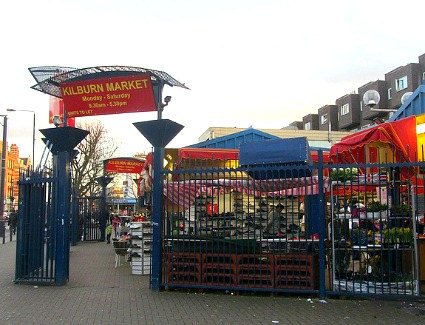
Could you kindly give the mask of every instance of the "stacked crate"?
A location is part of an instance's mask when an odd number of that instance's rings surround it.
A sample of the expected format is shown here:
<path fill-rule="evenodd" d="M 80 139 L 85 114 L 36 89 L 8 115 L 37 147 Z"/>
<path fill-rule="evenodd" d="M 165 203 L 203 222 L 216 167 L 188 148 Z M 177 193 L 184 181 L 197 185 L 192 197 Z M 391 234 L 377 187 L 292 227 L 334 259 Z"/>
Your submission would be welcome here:
<path fill-rule="evenodd" d="M 318 289 L 319 277 L 317 256 L 309 254 L 283 254 L 279 255 L 266 253 L 260 254 L 230 254 L 175 252 L 167 252 L 165 256 L 165 278 L 169 285 L 199 285 L 213 287 L 226 287 L 275 289 L 287 289 L 314 290 Z"/>
<path fill-rule="evenodd" d="M 237 285 L 237 254 L 221 254 L 207 253 L 202 255 L 202 284 L 210 286 L 230 286 Z"/>
<path fill-rule="evenodd" d="M 274 284 L 274 260 L 272 255 L 266 254 L 249 254 L 245 255 L 238 255 L 237 270 L 238 286 L 242 287 L 251 288 L 273 288 Z"/>
<path fill-rule="evenodd" d="M 275 289 L 291 289 L 312 290 L 317 289 L 319 281 L 318 264 L 317 256 L 310 254 L 294 253 L 288 253 L 284 254 L 278 254 L 274 255 L 275 283 Z"/>
<path fill-rule="evenodd" d="M 201 253 L 172 252 L 168 252 L 170 253 L 166 253 L 165 257 L 167 277 L 168 284 L 180 285 L 193 284 L 201 284 Z"/>

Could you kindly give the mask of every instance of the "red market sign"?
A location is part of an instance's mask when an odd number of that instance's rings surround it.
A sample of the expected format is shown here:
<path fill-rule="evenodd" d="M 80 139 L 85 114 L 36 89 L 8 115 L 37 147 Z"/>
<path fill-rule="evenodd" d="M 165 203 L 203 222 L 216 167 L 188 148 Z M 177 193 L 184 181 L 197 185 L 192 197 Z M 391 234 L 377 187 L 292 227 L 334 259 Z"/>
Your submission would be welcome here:
<path fill-rule="evenodd" d="M 74 81 L 62 83 L 60 86 L 65 111 L 68 117 L 74 117 L 138 112 L 155 111 L 156 107 L 154 97 L 150 76 L 146 74 L 139 74 L 127 76 Z"/>
<path fill-rule="evenodd" d="M 108 159 L 105 164 L 105 172 L 118 173 L 131 173 L 140 174 L 142 171 L 144 167 L 144 162 L 145 161 L 134 158 L 111 158 L 113 159 Z"/>
<path fill-rule="evenodd" d="M 55 116 L 59 116 L 62 122 L 63 120 L 64 122 L 63 112 L 64 114 L 64 107 L 63 100 L 59 98 L 51 96 L 50 95 L 49 106 L 49 123 L 53 125 L 53 119 Z M 66 125 L 69 126 L 75 127 L 75 119 L 73 118 L 68 118 L 66 121 Z"/>

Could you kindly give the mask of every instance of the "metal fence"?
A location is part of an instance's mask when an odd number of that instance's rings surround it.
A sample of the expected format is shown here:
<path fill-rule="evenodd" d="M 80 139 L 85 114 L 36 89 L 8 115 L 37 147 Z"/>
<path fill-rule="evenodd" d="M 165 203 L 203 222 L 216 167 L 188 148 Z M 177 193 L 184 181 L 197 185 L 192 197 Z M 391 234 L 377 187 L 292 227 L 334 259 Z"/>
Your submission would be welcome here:
<path fill-rule="evenodd" d="M 418 245 L 424 241 L 418 237 L 423 234 L 424 192 L 424 176 L 421 171 L 424 163 L 403 163 L 399 164 L 384 163 L 352 166 L 346 165 L 333 166 L 333 178 L 328 188 L 329 198 L 329 216 L 332 216 L 328 231 L 332 250 L 329 254 L 331 257 L 333 290 L 340 294 L 349 294 L 368 295 L 372 294 L 387 295 L 419 295 L 420 289 Z M 358 170 L 371 172 L 358 174 Z"/>
<path fill-rule="evenodd" d="M 333 165 L 320 162 L 314 165 L 300 164 L 233 167 L 204 159 L 178 169 L 164 171 L 164 213 L 162 286 L 167 287 L 260 291 L 349 295 L 396 295 L 411 296 L 419 294 L 418 234 L 424 231 L 418 219 L 424 214 L 423 163 L 377 164 L 362 165 L 354 164 Z"/>
<path fill-rule="evenodd" d="M 82 236 L 82 240 L 87 241 L 98 241 L 101 239 L 100 224 L 101 213 L 102 209 L 101 204 L 101 197 L 86 197 L 84 198 L 77 198 L 78 205 L 79 227 L 79 232 Z"/>
<path fill-rule="evenodd" d="M 18 219 L 16 260 L 15 281 L 21 283 L 36 283 L 53 284 L 55 281 L 55 273 L 56 265 L 55 261 L 56 247 L 55 233 L 56 221 L 53 215 L 53 210 L 55 178 L 45 178 L 40 174 L 29 171 L 21 175 L 19 183 L 19 196 Z"/>

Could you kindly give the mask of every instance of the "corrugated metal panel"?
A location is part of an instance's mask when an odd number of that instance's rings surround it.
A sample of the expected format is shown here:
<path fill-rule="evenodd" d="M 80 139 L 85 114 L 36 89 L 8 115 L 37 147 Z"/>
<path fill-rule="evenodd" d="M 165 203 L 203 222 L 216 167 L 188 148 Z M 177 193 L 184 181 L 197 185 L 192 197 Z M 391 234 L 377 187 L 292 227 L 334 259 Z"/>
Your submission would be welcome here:
<path fill-rule="evenodd" d="M 189 146 L 187 147 L 204 148 L 214 148 L 233 149 L 239 149 L 242 143 L 258 141 L 270 140 L 275 139 L 279 139 L 279 137 L 251 128 L 246 130 L 232 134 L 217 138 L 208 140 L 195 144 Z"/>
<path fill-rule="evenodd" d="M 417 88 L 405 103 L 400 107 L 398 111 L 393 114 L 389 120 L 392 121 L 399 120 L 406 117 L 420 115 L 425 113 L 425 85 L 422 85 Z"/>

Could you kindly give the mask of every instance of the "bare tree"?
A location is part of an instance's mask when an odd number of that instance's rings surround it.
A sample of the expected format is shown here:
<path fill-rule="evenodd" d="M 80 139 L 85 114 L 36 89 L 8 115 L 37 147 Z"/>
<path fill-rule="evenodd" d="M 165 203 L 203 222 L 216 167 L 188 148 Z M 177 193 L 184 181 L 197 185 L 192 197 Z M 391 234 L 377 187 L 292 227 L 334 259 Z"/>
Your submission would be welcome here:
<path fill-rule="evenodd" d="M 75 148 L 80 152 L 73 161 L 72 168 L 74 179 L 74 183 L 78 191 L 80 196 L 94 196 L 100 192 L 100 187 L 96 179 L 103 175 L 103 160 L 111 158 L 117 150 L 117 146 L 114 144 L 112 139 L 107 137 L 107 131 L 101 122 L 96 123 L 80 125 L 77 126 L 90 132 L 88 136 Z"/>

